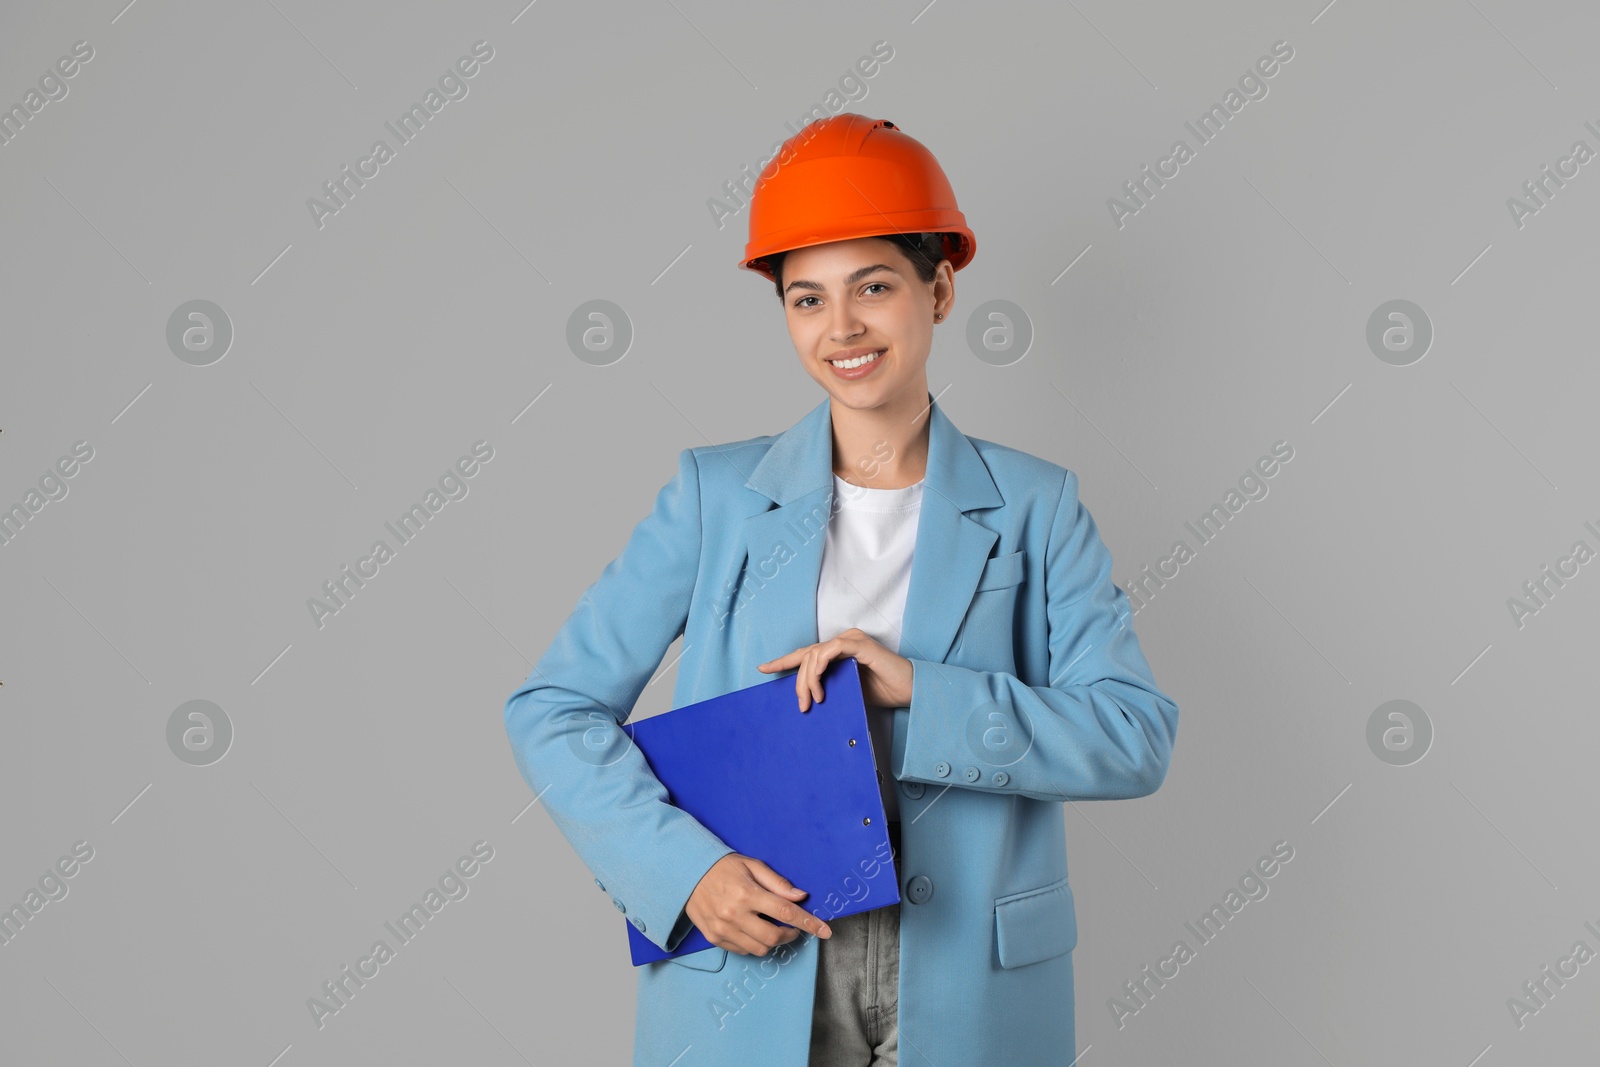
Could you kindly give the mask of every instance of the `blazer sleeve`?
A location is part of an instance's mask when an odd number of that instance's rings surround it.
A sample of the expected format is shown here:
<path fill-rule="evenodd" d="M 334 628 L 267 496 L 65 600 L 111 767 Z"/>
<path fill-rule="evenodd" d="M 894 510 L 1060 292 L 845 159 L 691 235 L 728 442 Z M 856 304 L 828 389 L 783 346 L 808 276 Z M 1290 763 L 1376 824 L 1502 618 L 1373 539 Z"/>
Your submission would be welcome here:
<path fill-rule="evenodd" d="M 1126 593 L 1111 580 L 1112 560 L 1089 511 L 1078 498 L 1077 474 L 1068 470 L 1052 521 L 1045 558 L 1049 686 L 1029 686 L 1013 675 L 913 659 L 912 700 L 899 778 L 931 784 L 1014 794 L 1052 801 L 1132 798 L 1156 792 L 1166 776 L 1177 727 L 1178 705 L 1158 688 L 1133 629 Z"/>
<path fill-rule="evenodd" d="M 624 549 L 590 585 L 524 683 L 506 700 L 505 724 L 517 766 L 557 826 L 602 887 L 644 936 L 667 951 L 673 950 L 691 926 L 683 909 L 700 879 L 717 860 L 734 850 L 691 815 L 675 806 L 628 733 L 620 729 L 673 640 L 683 632 L 697 576 L 701 539 L 701 510 L 697 463 L 690 449 L 679 454 L 677 474 L 658 493 L 651 513 L 636 525 Z"/>

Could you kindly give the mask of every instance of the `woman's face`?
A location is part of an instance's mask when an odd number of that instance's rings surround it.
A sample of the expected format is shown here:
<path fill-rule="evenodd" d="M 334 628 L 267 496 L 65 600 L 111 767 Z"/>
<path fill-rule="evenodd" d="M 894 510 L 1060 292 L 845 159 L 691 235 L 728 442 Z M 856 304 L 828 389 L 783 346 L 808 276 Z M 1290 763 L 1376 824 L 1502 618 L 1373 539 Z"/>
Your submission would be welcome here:
<path fill-rule="evenodd" d="M 786 254 L 782 267 L 786 324 L 803 366 L 835 402 L 856 411 L 881 407 L 912 397 L 919 407 L 927 402 L 926 370 L 936 312 L 947 313 L 953 300 L 953 270 L 948 260 L 940 261 L 934 282 L 922 283 L 907 256 L 891 241 L 870 237 L 801 248 Z M 832 362 L 872 352 L 881 353 L 873 360 L 852 369 Z"/>

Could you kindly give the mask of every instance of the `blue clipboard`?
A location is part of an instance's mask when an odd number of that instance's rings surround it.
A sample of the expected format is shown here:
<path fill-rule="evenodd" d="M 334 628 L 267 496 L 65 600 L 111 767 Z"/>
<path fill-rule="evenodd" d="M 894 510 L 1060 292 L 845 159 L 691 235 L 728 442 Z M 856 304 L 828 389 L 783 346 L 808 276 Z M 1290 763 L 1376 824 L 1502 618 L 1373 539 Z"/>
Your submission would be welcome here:
<path fill-rule="evenodd" d="M 798 905 L 826 920 L 898 903 L 900 898 L 856 658 L 847 656 L 830 664 L 821 677 L 824 700 L 800 712 L 793 673 L 629 724 L 628 730 L 675 806 L 687 811 L 737 852 L 760 859 L 808 894 Z M 634 966 L 715 947 L 693 926 L 673 952 L 665 951 L 625 921 Z"/>

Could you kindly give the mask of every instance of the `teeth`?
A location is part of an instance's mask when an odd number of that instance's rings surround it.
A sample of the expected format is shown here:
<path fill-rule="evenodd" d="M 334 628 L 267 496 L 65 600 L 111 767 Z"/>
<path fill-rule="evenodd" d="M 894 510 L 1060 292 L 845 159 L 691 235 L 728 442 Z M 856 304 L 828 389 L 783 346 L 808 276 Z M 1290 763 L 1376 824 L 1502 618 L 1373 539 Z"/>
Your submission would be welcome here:
<path fill-rule="evenodd" d="M 876 352 L 853 359 L 840 361 L 829 361 L 834 365 L 842 369 L 851 369 L 862 366 L 877 359 L 882 353 Z"/>

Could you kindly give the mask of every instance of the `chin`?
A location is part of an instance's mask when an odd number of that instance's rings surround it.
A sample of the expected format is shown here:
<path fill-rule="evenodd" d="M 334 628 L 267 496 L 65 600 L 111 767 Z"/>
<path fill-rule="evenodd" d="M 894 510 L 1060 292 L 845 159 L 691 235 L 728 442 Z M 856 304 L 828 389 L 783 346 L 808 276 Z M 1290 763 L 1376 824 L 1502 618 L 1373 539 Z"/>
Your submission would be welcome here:
<path fill-rule="evenodd" d="M 833 383 L 835 387 L 829 390 L 830 395 L 841 405 L 851 409 L 862 410 L 879 407 L 897 395 L 898 391 L 892 384 L 879 383 L 873 383 L 870 387 L 852 388 L 855 383 Z"/>

